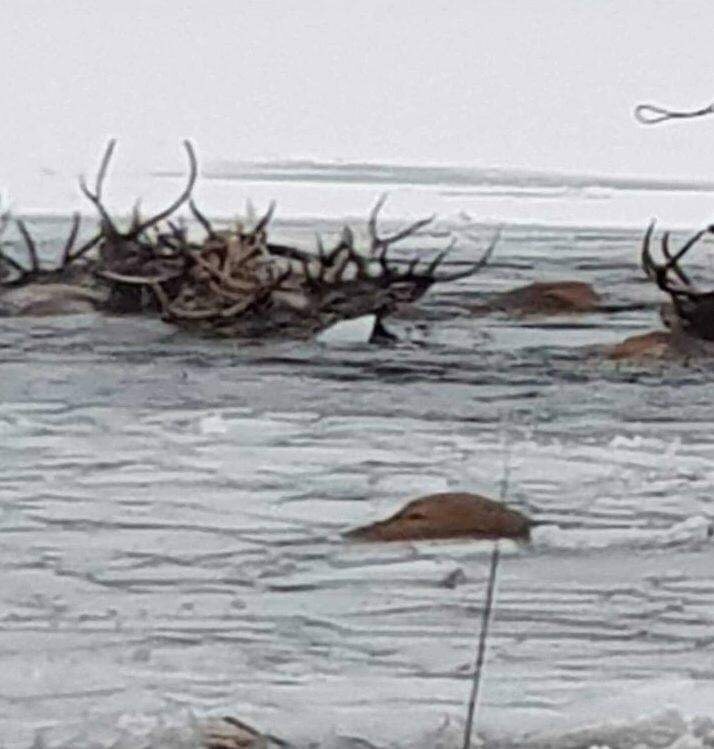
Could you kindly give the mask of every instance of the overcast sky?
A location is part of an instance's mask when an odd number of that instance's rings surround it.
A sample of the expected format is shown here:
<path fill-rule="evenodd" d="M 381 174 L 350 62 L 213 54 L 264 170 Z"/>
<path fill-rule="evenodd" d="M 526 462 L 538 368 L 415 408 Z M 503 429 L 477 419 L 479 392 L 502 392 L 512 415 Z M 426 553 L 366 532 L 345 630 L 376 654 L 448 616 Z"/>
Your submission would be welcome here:
<path fill-rule="evenodd" d="M 44 167 L 72 175 L 94 168 L 107 135 L 120 137 L 122 169 L 138 170 L 181 167 L 180 138 L 189 137 L 197 143 L 202 159 L 309 158 L 515 167 L 609 174 L 714 178 L 714 117 L 647 128 L 635 123 L 631 110 L 641 100 L 681 107 L 703 106 L 714 99 L 714 4 L 709 0 L 579 0 L 402 0 L 396 1 L 304 0 L 2 0 L 0 22 L 2 113 L 0 120 L 0 183 L 7 188 Z"/>

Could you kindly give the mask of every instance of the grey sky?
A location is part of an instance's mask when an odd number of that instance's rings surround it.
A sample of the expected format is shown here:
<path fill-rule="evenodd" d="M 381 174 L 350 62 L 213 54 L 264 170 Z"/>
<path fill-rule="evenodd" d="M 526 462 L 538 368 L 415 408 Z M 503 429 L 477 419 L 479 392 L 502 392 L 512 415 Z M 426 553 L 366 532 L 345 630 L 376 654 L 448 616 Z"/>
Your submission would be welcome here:
<path fill-rule="evenodd" d="M 714 69 L 711 36 L 714 8 L 711 2 L 627 0 L 418 1 L 220 0 L 74 0 L 3 0 L 0 29 L 4 105 L 0 131 L 0 180 L 7 188 L 48 166 L 70 175 L 93 169 L 107 135 L 121 138 L 121 169 L 142 170 L 182 166 L 179 139 L 190 136 L 198 145 L 202 159 L 287 157 L 499 166 L 668 177 L 714 177 L 714 118 L 644 129 L 631 118 L 634 103 L 650 100 L 686 108 L 714 101 Z"/>

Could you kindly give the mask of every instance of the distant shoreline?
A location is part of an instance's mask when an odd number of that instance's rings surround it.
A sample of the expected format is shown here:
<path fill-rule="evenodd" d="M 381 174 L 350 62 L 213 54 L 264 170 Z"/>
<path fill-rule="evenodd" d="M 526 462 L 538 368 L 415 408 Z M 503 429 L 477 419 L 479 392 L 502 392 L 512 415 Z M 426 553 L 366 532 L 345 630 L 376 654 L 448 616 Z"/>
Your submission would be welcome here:
<path fill-rule="evenodd" d="M 339 163 L 304 160 L 250 161 L 219 160 L 209 163 L 201 175 L 208 180 L 231 180 L 365 183 L 369 184 L 402 185 L 408 184 L 419 185 L 473 187 L 565 188 L 576 189 L 597 188 L 601 189 L 693 192 L 714 192 L 714 181 L 688 179 L 674 180 L 620 176 L 611 176 L 490 167 L 486 168 L 450 166 L 422 166 L 351 162 Z M 181 176 L 182 172 L 171 170 L 152 171 L 150 176 L 174 178 Z"/>

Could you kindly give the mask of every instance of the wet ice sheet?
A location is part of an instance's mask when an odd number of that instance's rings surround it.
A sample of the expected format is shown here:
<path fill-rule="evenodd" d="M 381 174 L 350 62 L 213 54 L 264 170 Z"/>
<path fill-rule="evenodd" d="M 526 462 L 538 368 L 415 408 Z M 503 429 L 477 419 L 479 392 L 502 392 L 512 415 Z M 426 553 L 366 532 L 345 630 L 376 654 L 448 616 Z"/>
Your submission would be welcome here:
<path fill-rule="evenodd" d="M 509 501 L 542 523 L 530 548 L 505 547 L 478 729 L 493 736 L 526 731 L 562 730 L 606 717 L 628 719 L 672 702 L 687 716 L 714 703 L 714 672 L 711 662 L 714 579 L 707 528 L 712 517 L 713 444 L 710 374 L 697 368 L 631 368 L 594 362 L 580 348 L 653 326 L 655 310 L 520 325 L 504 319 L 473 320 L 464 310 L 480 291 L 502 289 L 533 277 L 589 279 L 616 300 L 657 299 L 632 262 L 636 234 L 506 229 L 495 267 L 476 278 L 435 289 L 425 301 L 421 319 L 393 323 L 406 340 L 394 349 L 280 343 L 260 346 L 196 340 L 152 320 L 76 317 L 47 321 L 0 321 L 0 451 L 3 674 L 0 678 L 0 733 L 6 746 L 27 748 L 40 728 L 50 744 L 80 736 L 111 739 L 124 727 L 163 717 L 180 721 L 187 712 L 233 714 L 302 743 L 341 733 L 408 746 L 464 715 L 490 548 L 473 542 L 346 546 L 339 532 L 390 513 L 408 498 L 427 492 L 458 488 L 497 496 L 506 441 L 510 446 Z M 452 589 L 443 581 L 460 568 L 464 582 Z"/>

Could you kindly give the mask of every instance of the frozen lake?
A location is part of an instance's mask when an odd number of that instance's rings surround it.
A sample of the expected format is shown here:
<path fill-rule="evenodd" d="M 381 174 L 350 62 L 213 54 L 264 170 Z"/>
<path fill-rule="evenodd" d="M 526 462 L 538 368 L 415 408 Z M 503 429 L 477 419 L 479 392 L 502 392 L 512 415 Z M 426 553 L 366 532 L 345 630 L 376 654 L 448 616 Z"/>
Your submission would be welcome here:
<path fill-rule="evenodd" d="M 497 496 L 507 444 L 511 467 L 507 501 L 542 523 L 528 549 L 504 545 L 477 729 L 495 745 L 508 746 L 524 733 L 561 732 L 581 725 L 633 720 L 671 708 L 683 716 L 714 716 L 714 574 L 707 524 L 714 515 L 714 407 L 711 374 L 704 368 L 613 366 L 585 349 L 658 327 L 658 291 L 643 280 L 636 258 L 641 229 L 553 227 L 506 224 L 491 266 L 468 280 L 433 288 L 413 319 L 391 323 L 404 340 L 393 348 L 280 343 L 262 345 L 194 339 L 154 320 L 89 317 L 0 321 L 0 527 L 1 603 L 0 743 L 7 749 L 28 749 L 39 732 L 46 746 L 110 746 L 124 731 L 144 737 L 159 722 L 187 724 L 187 714 L 232 714 L 303 746 L 312 741 L 327 747 L 336 735 L 361 737 L 377 746 L 424 746 L 446 720 L 456 727 L 465 714 L 491 547 L 477 543 L 436 542 L 382 546 L 345 544 L 339 532 L 386 515 L 419 494 L 454 488 Z M 613 302 L 650 301 L 650 310 L 518 323 L 497 317 L 473 318 L 465 309 L 485 294 L 534 280 L 589 280 Z M 288 209 L 275 235 L 310 248 L 314 224 Z M 320 187 L 343 215 L 358 215 L 351 186 Z M 393 205 L 429 212 L 427 192 L 396 191 Z M 37 218 L 34 229 L 47 239 L 64 235 L 65 221 Z M 466 199 L 456 199 L 443 214 L 474 210 Z M 459 568 L 464 582 L 451 589 L 443 581 Z M 464 262 L 476 253 L 465 246 L 452 259 Z M 709 270 L 707 252 L 691 260 Z M 324 218 L 321 228 L 335 231 L 339 224 Z M 485 241 L 493 227 L 475 227 Z"/>

